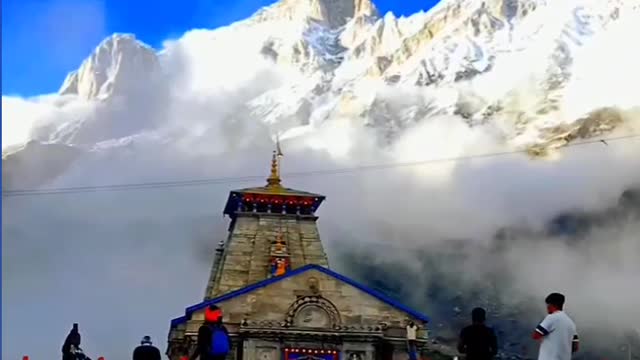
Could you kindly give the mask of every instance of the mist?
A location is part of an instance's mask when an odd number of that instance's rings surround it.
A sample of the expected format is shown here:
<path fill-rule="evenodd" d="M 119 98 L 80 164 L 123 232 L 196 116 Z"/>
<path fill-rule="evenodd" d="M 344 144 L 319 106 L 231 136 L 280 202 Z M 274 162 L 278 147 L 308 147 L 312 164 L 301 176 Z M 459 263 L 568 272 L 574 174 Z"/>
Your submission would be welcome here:
<path fill-rule="evenodd" d="M 424 312 L 438 319 L 432 330 L 433 336 L 445 338 L 456 335 L 447 325 L 450 310 L 464 318 L 466 309 L 454 309 L 445 292 L 470 300 L 481 288 L 523 325 L 532 329 L 544 315 L 543 301 L 548 292 L 561 291 L 568 297 L 567 309 L 579 327 L 617 334 L 638 326 L 640 290 L 635 284 L 640 273 L 640 224 L 635 216 L 593 227 L 578 243 L 569 237 L 546 235 L 543 230 L 551 218 L 563 212 L 601 212 L 615 205 L 623 191 L 640 184 L 640 142 L 634 139 L 556 149 L 552 157 L 533 159 L 522 153 L 479 158 L 469 156 L 515 150 L 490 127 L 471 128 L 457 116 L 429 116 L 399 132 L 389 145 L 382 146 L 381 133 L 347 117 L 335 117 L 292 135 L 282 136 L 284 186 L 325 194 L 327 199 L 318 212 L 320 232 L 332 267 L 369 283 L 395 289 Z M 264 179 L 174 188 L 2 197 L 3 359 L 29 355 L 33 360 L 49 358 L 58 352 L 73 322 L 79 322 L 85 351 L 92 357 L 126 358 L 144 335 L 149 335 L 163 351 L 171 318 L 182 315 L 184 308 L 202 300 L 216 244 L 226 237 L 227 221 L 221 214 L 229 190 L 264 184 Z M 45 183 L 44 188 L 251 176 L 267 176 L 274 137 L 283 130 L 256 117 L 245 104 L 257 95 L 293 81 L 300 76 L 255 57 L 242 57 L 257 70 L 236 75 L 224 74 L 230 65 L 210 63 L 217 58 L 206 31 L 196 31 L 168 44 L 162 59 L 167 81 L 107 104 L 73 97 L 52 95 L 30 99 L 3 97 L 3 111 L 11 111 L 16 124 L 7 124 L 7 142 L 20 143 L 28 139 L 51 141 L 65 127 L 80 126 L 85 130 L 74 134 L 72 144 L 82 150 L 82 155 L 69 164 L 63 173 Z M 625 134 L 638 128 L 637 108 L 619 107 L 627 127 L 608 136 Z M 389 89 L 384 98 L 390 102 L 403 100 L 402 93 L 428 96 L 412 89 Z M 497 231 L 511 227 L 527 230 L 502 243 L 495 239 Z M 582 343 L 585 352 L 600 350 L 602 343 L 597 338 Z M 422 164 L 370 168 L 366 165 L 411 163 L 425 160 Z M 364 276 L 364 269 L 378 269 L 375 276 Z M 303 175 L 317 170 L 330 170 L 325 173 Z M 330 173 L 347 167 L 353 171 Z"/>

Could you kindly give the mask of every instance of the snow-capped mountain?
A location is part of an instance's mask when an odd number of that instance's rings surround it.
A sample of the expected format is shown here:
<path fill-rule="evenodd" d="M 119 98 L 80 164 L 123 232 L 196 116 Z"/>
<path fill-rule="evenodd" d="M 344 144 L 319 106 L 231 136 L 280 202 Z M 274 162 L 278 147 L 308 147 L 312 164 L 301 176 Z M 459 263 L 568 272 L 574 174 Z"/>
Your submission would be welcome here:
<path fill-rule="evenodd" d="M 85 60 L 77 71 L 72 72 L 68 75 L 59 91 L 60 95 L 72 94 L 88 99 L 103 99 L 115 95 L 126 95 L 131 92 L 148 90 L 153 84 L 157 77 L 160 70 L 158 59 L 153 49 L 139 42 L 131 35 L 118 35 L 103 41 L 96 49 L 93 54 Z"/>
<path fill-rule="evenodd" d="M 308 133 L 331 121 L 346 121 L 356 127 L 375 128 L 380 145 L 392 143 L 397 135 L 410 130 L 412 126 L 438 116 L 449 116 L 471 128 L 478 127 L 491 134 L 497 142 L 514 148 L 526 147 L 535 155 L 578 138 L 587 138 L 634 126 L 627 113 L 640 104 L 640 100 L 618 101 L 639 76 L 635 68 L 624 68 L 639 56 L 626 44 L 617 46 L 611 41 L 638 28 L 640 7 L 636 1 L 610 0 L 444 0 L 428 11 L 401 18 L 389 13 L 381 16 L 370 0 L 282 0 L 257 12 L 251 18 L 214 30 L 196 30 L 175 41 L 169 41 L 159 53 L 129 35 L 116 34 L 104 40 L 88 58 L 64 82 L 59 92 L 60 99 L 78 98 L 92 108 L 67 120 L 36 124 L 31 137 L 39 142 L 78 146 L 91 152 L 142 141 L 167 143 L 184 141 L 185 132 L 205 134 L 209 126 L 204 122 L 193 125 L 190 120 L 164 121 L 176 117 L 174 103 L 182 101 L 180 94 L 197 87 L 198 102 L 206 102 L 229 83 L 254 82 L 249 92 L 243 90 L 241 100 L 217 108 L 227 116 L 265 125 L 284 139 Z M 279 74 L 275 79 L 258 77 L 266 71 Z M 182 55 L 188 50 L 199 62 Z M 600 72 L 626 74 L 607 77 Z"/>

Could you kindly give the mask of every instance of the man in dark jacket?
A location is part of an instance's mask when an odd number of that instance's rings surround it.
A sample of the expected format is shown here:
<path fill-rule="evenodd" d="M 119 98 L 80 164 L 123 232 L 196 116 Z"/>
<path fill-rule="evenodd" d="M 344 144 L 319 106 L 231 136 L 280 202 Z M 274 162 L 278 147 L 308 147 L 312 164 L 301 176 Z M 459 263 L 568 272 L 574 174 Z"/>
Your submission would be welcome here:
<path fill-rule="evenodd" d="M 69 334 L 68 334 L 62 347 L 62 360 L 75 360 L 76 356 L 74 351 L 80 347 L 81 339 L 81 335 L 79 334 L 78 325 L 77 323 L 74 323 L 72 328 Z"/>
<path fill-rule="evenodd" d="M 486 313 L 484 309 L 480 308 L 475 308 L 472 312 L 472 324 L 466 327 L 461 331 L 458 346 L 458 351 L 466 356 L 466 360 L 491 360 L 498 353 L 497 339 L 493 329 L 485 325 Z"/>
<path fill-rule="evenodd" d="M 222 310 L 214 305 L 210 305 L 205 311 L 205 323 L 199 328 L 196 349 L 189 359 L 194 360 L 199 357 L 202 360 L 224 360 L 232 347 L 232 343 L 227 329 L 223 324 L 223 317 Z M 214 343 L 215 340 L 219 343 Z"/>
<path fill-rule="evenodd" d="M 141 342 L 141 345 L 136 348 L 133 353 L 133 360 L 161 360 L 161 353 L 156 347 L 152 345 L 152 342 L 149 336 L 144 336 Z"/>

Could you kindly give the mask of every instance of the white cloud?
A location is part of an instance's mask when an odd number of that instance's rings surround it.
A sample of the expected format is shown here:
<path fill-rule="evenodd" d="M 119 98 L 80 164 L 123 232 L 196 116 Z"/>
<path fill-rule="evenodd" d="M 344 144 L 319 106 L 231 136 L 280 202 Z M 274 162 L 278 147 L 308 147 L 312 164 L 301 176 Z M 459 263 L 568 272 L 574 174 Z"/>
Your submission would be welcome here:
<path fill-rule="evenodd" d="M 37 119 L 48 113 L 47 105 L 32 102 L 15 97 L 2 96 L 3 119 L 2 124 L 2 145 L 3 149 L 9 146 L 23 143 L 29 140 L 31 130 Z"/>
<path fill-rule="evenodd" d="M 3 150 L 10 145 L 22 144 L 33 139 L 46 141 L 55 140 L 59 130 L 80 124 L 85 119 L 92 116 L 99 104 L 90 101 L 79 99 L 74 96 L 59 96 L 55 94 L 51 94 L 30 98 L 23 98 L 12 96 L 2 96 L 3 113 L 2 130 L 2 144 Z"/>

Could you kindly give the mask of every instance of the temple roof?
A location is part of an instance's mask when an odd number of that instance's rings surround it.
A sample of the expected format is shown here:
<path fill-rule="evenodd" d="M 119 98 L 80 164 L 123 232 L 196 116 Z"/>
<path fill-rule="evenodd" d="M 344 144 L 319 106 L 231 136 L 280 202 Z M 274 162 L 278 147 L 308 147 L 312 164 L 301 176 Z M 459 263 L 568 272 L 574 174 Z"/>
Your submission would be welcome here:
<path fill-rule="evenodd" d="M 302 200 L 308 201 L 310 206 L 312 206 L 314 210 L 317 209 L 325 198 L 325 196 L 308 192 L 282 187 L 275 188 L 267 186 L 259 187 L 240 189 L 231 191 L 225 206 L 223 213 L 226 215 L 233 215 L 237 211 L 238 205 L 246 196 L 250 196 L 261 197 L 259 196 L 272 197 L 295 198 Z"/>
<path fill-rule="evenodd" d="M 315 270 L 325 274 L 362 291 L 382 302 L 405 313 L 406 313 L 419 320 L 425 322 L 430 322 L 429 317 L 404 305 L 382 293 L 359 283 L 345 276 L 335 272 L 325 267 L 313 264 L 310 264 L 288 272 L 284 275 L 264 280 L 218 297 L 186 308 L 185 315 L 171 320 L 171 326 L 172 328 L 188 321 L 194 312 L 204 309 L 210 305 L 215 304 L 232 299 L 236 297 L 244 295 L 259 289 L 311 270 Z"/>
<path fill-rule="evenodd" d="M 325 199 L 323 195 L 313 193 L 279 186 L 276 187 L 267 185 L 262 187 L 255 187 L 233 190 L 232 193 L 249 194 L 273 195 L 292 196 L 321 198 Z"/>
<path fill-rule="evenodd" d="M 275 203 L 281 204 L 286 200 L 291 204 L 302 205 L 310 208 L 314 211 L 319 207 L 321 202 L 326 198 L 322 195 L 313 193 L 284 187 L 281 185 L 280 170 L 280 159 L 282 155 L 278 141 L 277 146 L 277 150 L 273 152 L 271 164 L 271 170 L 265 186 L 240 189 L 231 191 L 223 212 L 224 214 L 232 216 L 238 211 L 238 206 L 240 202 L 245 201 L 249 198 L 261 198 L 265 201 L 271 202 L 275 199 Z"/>

